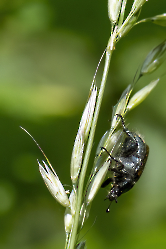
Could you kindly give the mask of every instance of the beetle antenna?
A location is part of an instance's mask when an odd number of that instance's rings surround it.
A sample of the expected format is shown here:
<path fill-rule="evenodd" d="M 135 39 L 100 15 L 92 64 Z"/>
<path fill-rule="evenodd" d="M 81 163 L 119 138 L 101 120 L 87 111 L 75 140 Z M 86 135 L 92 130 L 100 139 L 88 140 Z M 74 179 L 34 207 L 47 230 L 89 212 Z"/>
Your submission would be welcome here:
<path fill-rule="evenodd" d="M 112 201 L 111 201 L 107 209 L 106 210 L 107 213 L 111 212 L 110 211 L 110 207 L 112 203 Z"/>

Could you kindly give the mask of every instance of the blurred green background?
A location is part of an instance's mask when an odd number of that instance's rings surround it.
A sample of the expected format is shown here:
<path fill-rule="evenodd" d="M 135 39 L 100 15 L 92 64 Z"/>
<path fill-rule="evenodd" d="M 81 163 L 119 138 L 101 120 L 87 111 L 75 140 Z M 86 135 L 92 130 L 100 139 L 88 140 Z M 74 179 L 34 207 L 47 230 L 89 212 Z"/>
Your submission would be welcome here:
<path fill-rule="evenodd" d="M 41 161 L 43 156 L 31 138 L 19 128 L 20 125 L 29 131 L 38 142 L 46 154 L 66 189 L 71 190 L 70 171 L 70 160 L 72 148 L 81 115 L 84 107 L 95 70 L 100 57 L 108 41 L 110 30 L 110 25 L 107 15 L 107 1 L 47 0 L 13 0 L 0 0 L 0 123 L 1 137 L 0 204 L 0 249 L 7 249 L 46 249 L 64 248 L 65 238 L 63 219 L 65 209 L 56 202 L 48 191 L 38 171 L 37 158 Z M 143 134 L 146 141 L 150 148 L 149 160 L 143 175 L 138 183 L 132 190 L 118 199 L 118 204 L 113 203 L 109 215 L 105 211 L 109 203 L 104 200 L 108 189 L 101 189 L 92 206 L 90 217 L 82 232 L 87 243 L 87 248 L 93 248 L 97 249 L 106 248 L 158 249 L 166 247 L 166 96 L 166 76 L 161 81 L 156 88 L 145 101 L 127 116 L 129 127 Z M 131 82 L 138 67 L 144 59 L 148 52 L 166 38 L 166 28 L 148 23 L 137 26 L 125 37 L 118 43 L 112 58 L 110 71 L 100 115 L 90 166 L 92 165 L 96 147 L 101 137 L 109 127 L 112 108 L 116 103 L 125 87 Z M 144 6 L 140 18 L 149 17 L 166 12 L 166 3 L 162 0 L 150 0 Z M 156 77 L 151 75 L 138 83 L 135 90 L 139 89 Z M 97 75 L 97 85 L 99 86 L 103 68 L 103 61 Z M 157 76 L 165 72 L 165 65 L 157 72 Z M 132 1 L 128 1 L 128 11 Z"/>

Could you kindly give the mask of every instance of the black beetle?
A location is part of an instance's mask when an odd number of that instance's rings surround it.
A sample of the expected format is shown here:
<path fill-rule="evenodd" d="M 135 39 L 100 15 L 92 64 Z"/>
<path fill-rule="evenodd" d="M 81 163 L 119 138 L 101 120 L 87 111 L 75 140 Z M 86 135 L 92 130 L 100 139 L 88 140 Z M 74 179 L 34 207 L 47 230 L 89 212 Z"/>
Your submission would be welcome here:
<path fill-rule="evenodd" d="M 143 171 L 148 157 L 149 151 L 149 146 L 143 141 L 141 137 L 134 132 L 129 131 L 125 126 L 123 117 L 119 114 L 115 114 L 121 118 L 124 134 L 124 138 L 120 148 L 119 147 L 114 157 L 108 152 L 106 148 L 102 147 L 100 148 L 104 150 L 109 154 L 110 158 L 110 166 L 109 171 L 110 169 L 113 173 L 113 177 L 108 179 L 102 184 L 102 188 L 103 187 L 107 186 L 112 181 L 112 185 L 111 189 L 105 199 L 109 199 L 111 201 L 110 205 L 114 199 L 117 204 L 117 198 L 122 194 L 130 190 L 135 184 L 139 179 Z M 116 163 L 112 166 L 112 159 Z M 105 212 L 109 212 L 109 208 Z"/>

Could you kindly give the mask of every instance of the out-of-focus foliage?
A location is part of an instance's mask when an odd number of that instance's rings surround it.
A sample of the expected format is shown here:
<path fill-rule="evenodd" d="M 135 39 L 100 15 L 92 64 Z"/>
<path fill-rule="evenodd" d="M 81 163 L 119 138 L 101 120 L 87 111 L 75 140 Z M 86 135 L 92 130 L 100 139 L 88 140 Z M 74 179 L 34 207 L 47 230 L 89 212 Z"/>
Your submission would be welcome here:
<path fill-rule="evenodd" d="M 102 1 L 75 1 L 22 0 L 9 1 L 1 0 L 0 5 L 0 125 L 1 136 L 0 213 L 0 249 L 38 249 L 63 248 L 65 237 L 63 223 L 64 209 L 55 201 L 46 188 L 39 173 L 36 158 L 42 160 L 43 156 L 30 138 L 18 126 L 23 126 L 33 135 L 47 155 L 58 175 L 64 184 L 66 189 L 71 189 L 70 172 L 70 159 L 75 136 L 77 131 L 80 117 L 86 101 L 96 65 L 108 41 L 110 29 L 107 13 L 107 3 Z M 105 213 L 108 203 L 103 202 L 108 190 L 102 189 L 95 199 L 91 212 L 92 216 L 85 227 L 83 233 L 89 229 L 97 216 L 95 224 L 89 231 L 86 236 L 88 248 L 136 248 L 165 248 L 166 240 L 165 236 L 166 226 L 166 183 L 165 179 L 166 173 L 165 161 L 166 141 L 166 102 L 165 98 L 166 88 L 166 76 L 161 81 L 145 102 L 135 109 L 127 116 L 127 120 L 130 124 L 130 128 L 143 134 L 150 149 L 149 159 L 144 173 L 141 180 L 130 192 L 119 198 L 118 204 L 112 204 L 110 214 Z M 149 23 L 142 23 L 132 29 L 130 33 L 119 42 L 113 56 L 104 100 L 100 115 L 94 148 L 94 152 L 101 136 L 108 129 L 111 116 L 112 106 L 116 104 L 122 92 L 133 79 L 135 72 L 150 50 L 165 39 L 166 28 Z M 150 0 L 145 4 L 139 18 L 141 19 L 163 13 L 165 9 L 165 1 Z M 136 91 L 155 78 L 154 74 L 145 77 L 136 87 Z M 97 76 L 97 84 L 99 85 L 102 68 L 102 63 Z M 163 75 L 165 68 L 165 63 L 156 74 Z M 133 1 L 128 1 L 127 9 Z"/>

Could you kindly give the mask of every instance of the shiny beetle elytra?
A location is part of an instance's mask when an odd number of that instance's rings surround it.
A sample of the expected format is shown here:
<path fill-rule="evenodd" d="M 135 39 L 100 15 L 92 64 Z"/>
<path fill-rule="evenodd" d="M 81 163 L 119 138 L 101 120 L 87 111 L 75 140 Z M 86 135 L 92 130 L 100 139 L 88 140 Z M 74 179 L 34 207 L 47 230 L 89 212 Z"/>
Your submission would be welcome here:
<path fill-rule="evenodd" d="M 102 185 L 102 187 L 104 187 L 110 183 L 112 181 L 112 185 L 111 189 L 106 197 L 107 200 L 108 198 L 111 202 L 113 201 L 117 202 L 117 198 L 122 194 L 130 190 L 135 184 L 139 179 L 144 169 L 147 159 L 149 152 L 149 148 L 147 144 L 143 141 L 141 137 L 134 132 L 129 131 L 125 126 L 123 117 L 119 114 L 115 114 L 121 118 L 124 134 L 124 139 L 121 145 L 121 146 L 116 153 L 114 158 L 108 151 L 105 147 L 100 148 L 104 150 L 108 153 L 110 162 L 110 166 L 109 171 L 110 169 L 113 173 L 113 174 L 112 178 L 108 178 Z M 115 162 L 113 167 L 112 164 L 113 160 Z M 109 212 L 109 208 L 105 211 Z"/>

